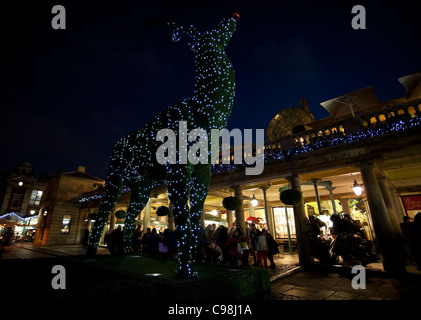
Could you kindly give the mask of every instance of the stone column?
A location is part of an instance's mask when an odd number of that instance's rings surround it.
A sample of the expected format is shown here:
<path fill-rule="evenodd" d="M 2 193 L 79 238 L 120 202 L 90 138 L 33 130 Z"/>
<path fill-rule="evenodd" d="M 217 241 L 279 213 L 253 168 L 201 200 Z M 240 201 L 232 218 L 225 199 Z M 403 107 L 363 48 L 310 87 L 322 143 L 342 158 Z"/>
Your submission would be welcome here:
<path fill-rule="evenodd" d="M 150 223 L 151 205 L 151 200 L 150 198 L 144 209 L 145 210 L 143 222 L 144 230 L 146 233 L 146 229 L 150 227 Z"/>
<path fill-rule="evenodd" d="M 249 204 L 249 217 L 255 217 L 255 211 L 254 207 L 251 203 L 250 201 Z"/>
<path fill-rule="evenodd" d="M 393 206 L 395 210 L 397 218 L 399 222 L 399 223 L 403 222 L 403 218 L 406 214 L 402 205 L 401 200 L 400 202 L 400 197 L 396 189 L 392 186 L 390 186 L 390 191 L 392 195 L 392 198 Z"/>
<path fill-rule="evenodd" d="M 233 223 L 233 211 L 229 210 L 227 210 L 227 220 L 228 228 L 230 228 Z"/>
<path fill-rule="evenodd" d="M 335 198 L 334 200 L 333 190 L 336 189 L 336 188 L 332 186 L 332 182 L 329 181 L 328 184 L 329 185 L 324 188 L 329 191 L 331 201 L 332 205 L 333 213 L 335 214 L 337 213 L 336 209 Z"/>
<path fill-rule="evenodd" d="M 349 203 L 349 199 L 340 199 L 340 201 L 343 211 L 344 214 L 346 214 L 350 215 Z"/>
<path fill-rule="evenodd" d="M 369 205 L 378 245 L 382 258 L 385 271 L 393 275 L 400 276 L 405 273 L 405 263 L 403 243 L 402 238 L 395 231 L 392 224 L 374 169 L 374 163 L 370 162 L 361 164 L 360 168 L 368 203 Z"/>
<path fill-rule="evenodd" d="M 379 185 L 381 191 L 384 199 L 385 203 L 390 219 L 392 227 L 396 233 L 401 234 L 401 231 L 399 223 L 402 221 L 398 221 L 393 204 L 391 199 L 391 195 L 389 191 L 387 179 L 385 176 L 382 176 L 377 178 Z"/>
<path fill-rule="evenodd" d="M 169 208 L 170 212 L 168 216 L 168 229 L 175 230 L 174 216 L 173 213 L 173 207 L 172 203 L 169 202 Z"/>
<path fill-rule="evenodd" d="M 264 204 L 265 216 L 267 228 L 268 232 L 272 234 L 273 236 L 273 233 L 271 233 L 271 228 L 272 222 L 270 219 L 269 211 L 268 208 L 266 192 L 269 187 L 263 187 L 259 188 L 263 191 L 264 200 Z"/>
<path fill-rule="evenodd" d="M 303 199 L 300 204 L 294 206 L 294 217 L 296 230 L 297 242 L 297 248 L 299 257 L 299 261 L 301 265 L 306 266 L 310 265 L 314 263 L 313 255 L 311 249 L 309 236 L 307 232 L 304 232 L 303 227 L 308 220 L 306 216 L 304 204 Z M 298 175 L 295 174 L 291 177 L 286 177 L 286 178 L 294 189 L 302 193 L 300 179 Z"/>
<path fill-rule="evenodd" d="M 275 228 L 274 223 L 273 210 L 272 206 L 268 204 L 267 207 L 268 214 L 268 219 L 270 223 L 268 225 L 268 229 L 267 229 L 270 234 L 275 238 Z"/>
<path fill-rule="evenodd" d="M 235 195 L 235 197 L 241 201 L 241 203 L 240 207 L 235 210 L 236 227 L 237 226 L 241 226 L 241 227 L 245 232 L 245 222 L 243 204 L 243 196 L 242 192 L 243 188 L 241 185 L 234 185 L 233 187 Z"/>
<path fill-rule="evenodd" d="M 322 212 L 320 200 L 318 192 L 317 182 L 321 180 L 322 179 L 312 179 L 311 182 L 313 183 L 315 191 L 317 206 L 318 206 L 318 210 L 319 214 L 322 214 Z"/>
<path fill-rule="evenodd" d="M 116 221 L 115 212 L 118 210 L 113 210 L 111 214 L 110 221 L 110 232 L 109 230 L 110 234 L 115 228 Z"/>

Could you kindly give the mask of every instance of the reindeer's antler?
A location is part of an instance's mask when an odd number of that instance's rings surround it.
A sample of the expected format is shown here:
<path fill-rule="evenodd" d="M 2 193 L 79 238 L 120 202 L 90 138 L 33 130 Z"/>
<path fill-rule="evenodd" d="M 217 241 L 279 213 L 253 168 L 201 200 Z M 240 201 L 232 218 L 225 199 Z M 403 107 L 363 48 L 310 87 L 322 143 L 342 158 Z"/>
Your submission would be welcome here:
<path fill-rule="evenodd" d="M 180 26 L 173 22 L 170 23 L 168 23 L 169 26 L 173 28 L 173 32 L 172 39 L 173 42 L 176 42 L 180 40 L 180 33 L 183 33 L 189 36 L 195 41 L 199 38 L 200 34 L 198 30 L 192 26 L 186 27 Z"/>

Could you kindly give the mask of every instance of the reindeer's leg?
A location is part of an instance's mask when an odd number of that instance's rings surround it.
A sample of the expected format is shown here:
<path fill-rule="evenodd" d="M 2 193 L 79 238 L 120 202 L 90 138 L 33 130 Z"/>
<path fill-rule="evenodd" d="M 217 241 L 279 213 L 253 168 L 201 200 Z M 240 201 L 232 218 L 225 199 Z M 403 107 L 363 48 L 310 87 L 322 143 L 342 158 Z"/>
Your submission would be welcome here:
<path fill-rule="evenodd" d="M 191 235 L 188 202 L 190 175 L 191 177 L 191 167 L 187 165 L 173 165 L 168 170 L 167 187 L 170 200 L 173 205 L 173 212 L 175 221 L 178 244 L 178 266 L 177 275 L 182 278 L 189 278 L 195 275 L 192 269 Z"/>
<path fill-rule="evenodd" d="M 196 257 L 196 253 L 198 249 L 198 242 L 200 237 L 201 217 L 205 200 L 207 195 L 210 181 L 210 166 L 198 164 L 199 165 L 195 165 L 191 180 L 190 187 L 190 214 L 192 234 L 192 250 L 194 254 L 194 258 Z"/>
<path fill-rule="evenodd" d="M 87 256 L 95 256 L 96 254 L 100 238 L 109 216 L 117 201 L 120 196 L 123 185 L 122 173 L 123 167 L 123 149 L 121 141 L 118 141 L 114 146 L 111 153 L 111 158 L 103 194 L 90 238 L 87 250 Z"/>
<path fill-rule="evenodd" d="M 112 175 L 107 178 L 104 188 L 103 196 L 96 216 L 94 225 L 92 229 L 92 233 L 90 237 L 89 244 L 87 250 L 87 256 L 95 256 L 96 254 L 99 241 L 111 211 L 112 211 L 121 193 L 122 187 L 122 179 L 120 175 Z"/>
<path fill-rule="evenodd" d="M 123 240 L 123 250 L 125 254 L 129 254 L 132 242 L 132 238 L 134 229 L 134 225 L 135 219 L 148 202 L 150 196 L 152 185 L 152 181 L 148 180 L 142 180 L 144 181 L 137 182 L 130 185 L 131 193 L 131 198 L 129 207 L 126 214 L 125 221 Z"/>

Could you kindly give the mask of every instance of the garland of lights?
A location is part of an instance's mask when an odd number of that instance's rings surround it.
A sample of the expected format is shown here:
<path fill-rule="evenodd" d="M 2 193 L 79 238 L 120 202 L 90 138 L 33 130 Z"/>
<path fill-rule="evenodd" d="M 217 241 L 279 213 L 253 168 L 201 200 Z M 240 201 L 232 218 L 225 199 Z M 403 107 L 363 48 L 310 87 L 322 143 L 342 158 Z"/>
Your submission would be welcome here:
<path fill-rule="evenodd" d="M 290 156 L 314 151 L 333 146 L 349 143 L 358 142 L 363 140 L 380 136 L 396 132 L 404 131 L 412 128 L 421 127 L 421 117 L 419 117 L 399 119 L 393 123 L 389 122 L 376 128 L 370 128 L 354 133 L 332 138 L 330 137 L 318 137 L 311 139 L 311 143 L 306 145 L 295 146 L 291 148 L 270 153 L 264 156 L 264 160 L 265 162 L 289 160 Z M 214 164 L 211 170 L 213 174 L 249 166 L 247 164 L 243 163 L 241 164 Z"/>
<path fill-rule="evenodd" d="M 109 215 L 120 197 L 124 186 L 131 189 L 131 200 L 125 216 L 124 239 L 124 252 L 129 254 L 135 218 L 148 202 L 154 182 L 167 184 L 167 192 L 173 207 L 173 212 L 177 230 L 178 250 L 178 265 L 177 276 L 184 278 L 189 278 L 198 275 L 192 268 L 198 247 L 200 227 L 200 218 L 207 193 L 211 175 L 210 164 L 180 164 L 185 162 L 181 157 L 187 151 L 168 147 L 168 158 L 175 157 L 177 164 L 158 165 L 156 158 L 158 131 L 164 128 L 172 130 L 176 135 L 176 141 L 166 141 L 174 145 L 178 141 L 185 141 L 184 148 L 190 147 L 197 141 L 191 141 L 181 133 L 177 133 L 180 121 L 186 121 L 189 133 L 194 129 L 204 129 L 209 135 L 212 129 L 224 130 L 231 112 L 235 91 L 234 69 L 224 50 L 235 29 L 238 13 L 231 17 L 223 20 L 215 30 L 200 33 L 192 26 L 187 28 L 170 24 L 173 29 L 173 41 L 179 41 L 181 33 L 188 36 L 193 40 L 189 45 L 194 54 L 196 69 L 194 92 L 191 97 L 172 105 L 149 121 L 145 127 L 122 138 L 116 142 L 111 152 L 108 172 L 98 212 L 88 246 L 87 255 L 95 255 L 101 235 Z M 171 150 L 178 150 L 174 155 Z M 80 198 L 79 202 L 88 201 Z M 207 150 L 213 150 L 211 145 Z"/>

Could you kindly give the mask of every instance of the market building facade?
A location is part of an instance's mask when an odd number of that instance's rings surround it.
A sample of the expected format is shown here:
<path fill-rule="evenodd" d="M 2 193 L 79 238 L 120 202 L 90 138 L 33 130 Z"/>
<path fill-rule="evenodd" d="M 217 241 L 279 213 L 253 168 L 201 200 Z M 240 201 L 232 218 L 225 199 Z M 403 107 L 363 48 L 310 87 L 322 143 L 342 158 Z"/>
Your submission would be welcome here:
<path fill-rule="evenodd" d="M 0 180 L 0 237 L 6 242 L 19 240 L 28 241 L 32 240 L 35 233 L 38 222 L 38 215 L 41 201 L 45 187 L 45 180 L 41 178 L 35 178 L 32 165 L 29 161 L 24 161 L 16 165 L 11 172 L 5 174 Z"/>
<path fill-rule="evenodd" d="M 318 120 L 314 118 L 304 99 L 300 99 L 300 107 L 285 109 L 274 116 L 266 131 L 267 137 L 264 150 L 265 156 L 264 171 L 259 175 L 245 175 L 244 165 L 232 164 L 213 165 L 211 181 L 202 216 L 202 226 L 213 223 L 230 226 L 234 223 L 245 227 L 247 221 L 254 221 L 259 225 L 266 228 L 286 250 L 297 251 L 301 264 L 312 263 L 314 259 L 303 230 L 310 216 L 315 216 L 326 224 L 321 231 L 323 237 L 330 237 L 331 216 L 336 213 L 348 215 L 362 226 L 367 238 L 377 243 L 385 270 L 396 270 L 402 267 L 402 252 L 400 224 L 405 216 L 413 217 L 419 210 L 417 203 L 421 193 L 421 156 L 419 152 L 421 145 L 421 83 L 418 74 L 398 79 L 407 88 L 408 96 L 383 102 L 379 102 L 371 86 L 322 103 L 332 116 Z M 82 238 L 83 230 L 89 230 L 99 206 L 103 182 L 96 187 L 78 189 L 80 194 L 66 198 L 72 205 L 71 223 L 67 226 L 76 233 L 71 241 L 76 242 Z M 174 228 L 173 216 L 159 217 L 156 213 L 158 206 L 170 206 L 165 185 L 158 185 L 153 188 L 149 202 L 136 219 L 136 224 L 142 224 L 144 228 Z M 104 233 L 112 231 L 118 224 L 124 224 L 124 220 L 115 216 L 114 212 L 127 210 L 130 199 L 130 190 L 125 188 L 110 218 Z M 293 206 L 286 205 L 280 201 L 280 191 L 293 187 L 302 193 L 302 202 Z M 242 205 L 234 212 L 224 209 L 222 199 L 233 195 L 241 200 Z M 60 215 L 55 232 L 62 232 L 64 218 Z M 46 199 L 44 206 L 50 206 L 50 200 Z M 39 228 L 44 228 L 40 221 Z"/>

